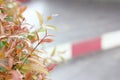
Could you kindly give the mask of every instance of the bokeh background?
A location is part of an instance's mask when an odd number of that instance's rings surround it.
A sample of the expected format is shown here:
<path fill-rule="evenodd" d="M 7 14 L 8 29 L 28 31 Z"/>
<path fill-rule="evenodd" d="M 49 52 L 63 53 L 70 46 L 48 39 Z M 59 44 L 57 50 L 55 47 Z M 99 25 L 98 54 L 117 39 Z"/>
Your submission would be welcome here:
<path fill-rule="evenodd" d="M 55 34 L 55 38 L 53 36 L 54 42 L 46 46 L 50 47 L 53 46 L 70 42 L 82 41 L 90 39 L 96 37 L 101 36 L 101 35 L 106 33 L 120 30 L 120 0 L 27 0 L 23 0 L 23 4 L 28 6 L 28 8 L 24 15 L 27 18 L 28 22 L 35 26 L 35 28 L 39 27 L 39 24 L 36 16 L 35 11 L 39 11 L 43 16 L 45 18 L 49 15 L 55 15 L 52 20 L 48 22 L 48 24 L 52 24 L 56 26 L 58 29 L 57 31 L 50 31 L 50 34 Z M 116 47 L 108 50 L 103 51 L 93 52 L 90 54 L 78 57 L 70 60 L 64 63 L 61 63 L 52 73 L 51 71 L 50 78 L 53 80 L 120 80 L 120 47 Z"/>

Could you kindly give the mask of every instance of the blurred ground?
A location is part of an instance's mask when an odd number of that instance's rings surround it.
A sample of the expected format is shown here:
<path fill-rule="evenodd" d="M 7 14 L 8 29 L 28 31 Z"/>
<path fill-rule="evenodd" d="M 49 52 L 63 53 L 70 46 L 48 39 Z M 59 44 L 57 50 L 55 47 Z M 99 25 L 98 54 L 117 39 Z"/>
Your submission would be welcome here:
<path fill-rule="evenodd" d="M 59 16 L 54 18 L 52 21 L 48 22 L 49 24 L 53 24 L 57 26 L 58 27 L 58 31 L 56 32 L 49 32 L 57 35 L 54 37 L 55 41 L 55 42 L 50 45 L 62 44 L 60 43 L 70 42 L 78 40 L 84 40 L 95 37 L 99 36 L 104 33 L 113 31 L 120 30 L 120 4 L 118 3 L 113 3 L 115 4 L 109 3 L 103 3 L 83 2 L 85 1 L 81 2 L 80 0 L 37 0 L 35 1 L 31 1 L 30 3 L 26 3 L 29 5 L 28 12 L 25 13 L 26 17 L 30 20 L 27 20 L 32 24 L 36 24 L 37 27 L 38 25 L 34 16 L 35 16 L 34 12 L 35 10 L 39 10 L 44 16 L 54 14 L 59 14 Z M 94 53 L 91 55 L 84 57 L 78 58 L 74 60 L 72 60 L 65 64 L 61 65 L 52 72 L 52 76 L 53 80 L 120 80 L 120 68 L 119 70 L 120 65 L 119 61 L 120 61 L 120 52 L 120 48 L 118 48 L 107 51 L 96 52 L 99 54 Z"/>
<path fill-rule="evenodd" d="M 54 70 L 53 71 L 50 76 L 52 76 L 52 80 L 120 80 L 120 68 L 119 70 L 120 66 L 120 48 L 116 48 L 118 49 L 114 49 L 107 51 L 97 52 L 97 54 L 95 53 L 92 54 L 84 57 L 79 57 L 76 59 L 72 60 L 65 64 L 63 64 L 58 67 Z"/>

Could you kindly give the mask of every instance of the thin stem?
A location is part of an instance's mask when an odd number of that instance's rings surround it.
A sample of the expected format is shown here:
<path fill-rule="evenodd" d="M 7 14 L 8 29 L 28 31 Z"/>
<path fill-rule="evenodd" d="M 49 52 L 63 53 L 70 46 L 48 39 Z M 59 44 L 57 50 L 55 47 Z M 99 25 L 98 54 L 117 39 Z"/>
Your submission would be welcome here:
<path fill-rule="evenodd" d="M 45 36 L 41 39 L 35 47 L 31 52 L 30 54 L 26 55 L 24 61 L 19 69 L 23 68 L 22 67 L 25 63 L 25 62 L 28 58 L 35 50 L 43 41 L 47 36 L 47 29 L 45 32 Z"/>
<path fill-rule="evenodd" d="M 47 30 L 45 34 L 45 35 L 35 47 L 32 51 L 31 53 L 33 53 L 38 46 L 40 45 L 47 36 Z"/>

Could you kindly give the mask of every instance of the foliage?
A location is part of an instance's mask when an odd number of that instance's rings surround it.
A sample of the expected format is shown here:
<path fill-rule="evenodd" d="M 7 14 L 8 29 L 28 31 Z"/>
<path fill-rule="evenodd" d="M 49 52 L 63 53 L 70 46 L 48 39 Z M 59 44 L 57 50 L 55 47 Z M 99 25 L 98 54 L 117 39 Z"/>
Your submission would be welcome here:
<path fill-rule="evenodd" d="M 42 57 L 41 54 L 45 54 L 43 50 L 41 49 L 37 49 L 38 46 L 44 43 L 48 43 L 53 41 L 52 40 L 47 33 L 47 29 L 51 29 L 55 30 L 56 28 L 53 26 L 44 24 L 43 18 L 41 14 L 38 12 L 36 12 L 38 19 L 40 23 L 40 28 L 33 32 L 30 32 L 27 27 L 27 26 L 31 25 L 25 22 L 25 18 L 22 15 L 22 14 L 26 9 L 28 7 L 24 6 L 20 6 L 22 5 L 18 2 L 14 0 L 0 0 L 0 80 L 47 80 L 46 76 L 56 65 L 49 63 L 49 60 Z M 40 32 L 41 34 L 41 31 L 44 32 L 44 37 L 39 37 L 38 33 Z M 51 20 L 52 16 L 48 16 L 47 20 Z M 37 43 L 36 46 L 33 47 L 34 42 L 35 43 Z"/>

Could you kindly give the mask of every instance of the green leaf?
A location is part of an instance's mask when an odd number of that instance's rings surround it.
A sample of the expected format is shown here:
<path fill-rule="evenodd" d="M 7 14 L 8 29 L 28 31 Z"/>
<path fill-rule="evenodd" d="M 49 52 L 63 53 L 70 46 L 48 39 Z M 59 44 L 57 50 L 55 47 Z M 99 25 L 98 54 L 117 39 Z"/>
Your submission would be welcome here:
<path fill-rule="evenodd" d="M 23 47 L 21 45 L 17 45 L 16 47 L 17 49 L 21 49 Z"/>
<path fill-rule="evenodd" d="M 38 18 L 40 24 L 42 27 L 43 22 L 43 18 L 41 14 L 37 11 L 36 10 L 36 14 Z"/>
<path fill-rule="evenodd" d="M 4 19 L 7 21 L 13 22 L 13 17 L 12 17 L 9 16 Z"/>
<path fill-rule="evenodd" d="M 6 69 L 0 66 L 0 72 L 6 72 Z"/>
<path fill-rule="evenodd" d="M 27 38 L 31 40 L 35 37 L 32 35 L 28 35 L 28 37 Z"/>
<path fill-rule="evenodd" d="M 31 62 L 29 60 L 24 57 L 22 57 L 21 56 L 20 61 L 25 61 L 25 64 L 29 64 Z"/>
<path fill-rule="evenodd" d="M 4 41 L 0 41 L 0 49 L 1 49 L 5 46 L 7 46 L 7 43 Z"/>
<path fill-rule="evenodd" d="M 38 34 L 40 32 L 46 32 L 46 29 L 45 28 L 41 28 L 37 30 Z"/>

